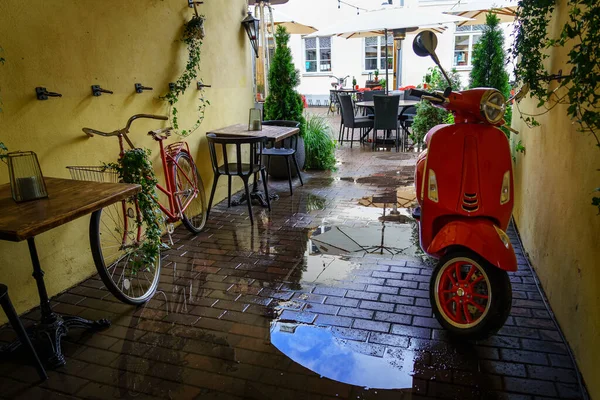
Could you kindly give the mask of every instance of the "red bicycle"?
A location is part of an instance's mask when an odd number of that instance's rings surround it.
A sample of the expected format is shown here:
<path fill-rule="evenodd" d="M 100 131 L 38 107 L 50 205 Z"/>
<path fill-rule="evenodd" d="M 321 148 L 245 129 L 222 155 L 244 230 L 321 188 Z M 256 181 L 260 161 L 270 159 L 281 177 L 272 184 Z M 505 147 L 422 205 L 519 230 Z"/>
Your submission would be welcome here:
<path fill-rule="evenodd" d="M 126 303 L 137 305 L 148 301 L 156 291 L 160 274 L 160 256 L 147 258 L 143 252 L 148 251 L 144 245 L 146 228 L 136 195 L 131 198 L 104 208 L 100 212 L 93 215 L 90 225 L 90 243 L 94 262 L 101 278 L 106 286 L 116 298 Z M 180 220 L 191 233 L 199 233 L 204 227 L 206 220 L 206 204 L 204 186 L 186 142 L 176 142 L 164 147 L 163 141 L 169 137 L 172 127 L 153 130 L 148 133 L 159 145 L 165 185 L 157 184 L 156 188 L 168 198 L 168 206 L 157 203 L 163 213 L 169 236 L 173 231 L 175 222 Z M 116 170 L 106 166 L 69 166 L 73 179 L 107 182 L 117 182 L 119 179 Z M 119 140 L 120 158 L 125 154 L 124 140 L 132 149 L 136 148 L 127 135 L 133 121 L 144 118 L 162 120 L 169 120 L 166 116 L 138 114 L 131 117 L 124 128 L 109 133 L 83 127 L 84 133 L 90 137 L 96 135 L 108 137 L 116 136 Z M 153 259 L 151 263 L 144 260 Z"/>

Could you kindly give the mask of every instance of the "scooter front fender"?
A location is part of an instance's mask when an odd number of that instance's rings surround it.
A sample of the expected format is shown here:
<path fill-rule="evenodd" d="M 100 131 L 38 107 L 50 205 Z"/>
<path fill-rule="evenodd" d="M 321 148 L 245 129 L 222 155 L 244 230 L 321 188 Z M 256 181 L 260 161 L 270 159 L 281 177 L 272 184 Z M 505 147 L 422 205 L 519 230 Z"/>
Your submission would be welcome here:
<path fill-rule="evenodd" d="M 436 234 L 434 239 L 428 248 L 427 253 L 440 256 L 444 253 L 444 250 L 451 246 L 460 246 L 465 247 L 473 251 L 500 269 L 513 272 L 517 270 L 517 262 L 514 250 L 506 233 L 500 228 L 494 225 L 492 221 L 485 219 L 473 219 L 471 220 L 463 220 L 450 222 L 446 225 Z"/>

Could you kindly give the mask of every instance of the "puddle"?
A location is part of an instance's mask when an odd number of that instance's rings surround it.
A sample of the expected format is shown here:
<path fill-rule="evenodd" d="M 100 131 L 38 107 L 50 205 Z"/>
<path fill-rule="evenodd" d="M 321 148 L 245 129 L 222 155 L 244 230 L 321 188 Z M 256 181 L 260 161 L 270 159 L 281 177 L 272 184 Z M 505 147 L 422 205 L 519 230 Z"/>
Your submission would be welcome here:
<path fill-rule="evenodd" d="M 327 258 L 323 258 L 322 255 L 345 256 L 361 256 L 365 254 L 379 254 L 417 256 L 422 254 L 419 248 L 416 222 L 408 214 L 407 209 L 399 209 L 396 215 L 388 213 L 384 215 L 380 209 L 373 209 L 376 213 L 379 222 L 373 222 L 367 223 L 363 226 L 325 225 L 317 227 L 309 237 L 307 249 L 308 268 L 313 264 L 311 257 L 316 257 L 320 259 L 319 264 L 326 263 Z M 356 211 L 364 218 L 366 209 Z M 347 216 L 351 219 L 353 213 L 349 212 Z"/>
<path fill-rule="evenodd" d="M 336 335 L 335 329 L 310 325 L 294 324 L 274 322 L 271 327 L 271 343 L 292 360 L 324 377 L 340 382 L 372 389 L 404 389 L 413 387 L 413 369 L 417 356 L 412 350 L 387 348 L 384 352 L 384 346 L 348 340 Z"/>
<path fill-rule="evenodd" d="M 411 208 L 416 206 L 417 202 L 415 188 L 412 184 L 409 186 L 402 186 L 391 192 L 381 193 L 376 195 L 365 197 L 359 200 L 358 203 L 366 207 L 370 207 L 391 209 L 395 202 L 397 208 Z"/>

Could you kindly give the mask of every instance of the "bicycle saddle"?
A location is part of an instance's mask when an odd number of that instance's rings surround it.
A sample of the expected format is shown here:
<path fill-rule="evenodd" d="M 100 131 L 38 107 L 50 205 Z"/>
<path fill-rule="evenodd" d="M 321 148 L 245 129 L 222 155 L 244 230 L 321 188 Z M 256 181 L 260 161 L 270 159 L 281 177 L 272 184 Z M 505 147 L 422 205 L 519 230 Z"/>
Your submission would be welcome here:
<path fill-rule="evenodd" d="M 172 127 L 168 127 L 166 128 L 162 128 L 154 130 L 149 131 L 148 134 L 149 135 L 153 136 L 154 139 L 159 140 L 163 140 L 167 138 L 171 135 Z"/>

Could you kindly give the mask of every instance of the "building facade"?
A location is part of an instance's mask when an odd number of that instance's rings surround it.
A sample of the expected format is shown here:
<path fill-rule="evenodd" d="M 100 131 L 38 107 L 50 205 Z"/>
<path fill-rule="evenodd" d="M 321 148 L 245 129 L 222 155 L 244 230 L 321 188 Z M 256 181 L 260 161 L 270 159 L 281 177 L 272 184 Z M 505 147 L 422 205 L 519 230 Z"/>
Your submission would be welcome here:
<path fill-rule="evenodd" d="M 428 58 L 420 58 L 412 51 L 412 43 L 416 33 L 407 33 L 406 38 L 399 42 L 401 49 L 402 76 L 397 78 L 395 88 L 393 84 L 394 68 L 393 63 L 394 45 L 391 33 L 387 41 L 389 59 L 386 64 L 385 51 L 386 41 L 383 37 L 355 38 L 328 37 L 306 38 L 300 35 L 292 35 L 290 43 L 296 67 L 300 70 L 302 79 L 298 90 L 314 103 L 318 100 L 322 102 L 327 99 L 335 77 L 342 78 L 347 77 L 346 86 L 350 87 L 354 78 L 360 87 L 364 87 L 366 81 L 373 77 L 377 69 L 380 79 L 384 78 L 386 65 L 388 66 L 389 84 L 390 89 L 422 83 L 424 74 L 435 64 Z M 456 68 L 461 77 L 463 87 L 468 85 L 473 47 L 482 33 L 482 25 L 470 25 L 459 27 L 454 24 L 448 24 L 443 32 L 437 34 L 438 42 L 437 53 L 443 67 L 448 70 Z M 289 15 L 293 15 L 299 21 L 322 29 L 367 11 L 348 6 L 335 0 L 304 0 L 300 2 L 292 1 L 277 7 Z M 434 0 L 394 0 L 393 6 L 420 7 L 437 12 L 448 11 L 456 1 Z M 352 4 L 363 9 L 377 9 L 382 7 L 382 0 L 355 0 Z M 512 24 L 502 24 L 505 34 L 505 49 L 510 49 Z M 507 70 L 512 73 L 512 68 L 507 65 Z"/>

